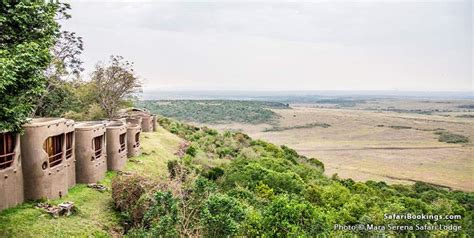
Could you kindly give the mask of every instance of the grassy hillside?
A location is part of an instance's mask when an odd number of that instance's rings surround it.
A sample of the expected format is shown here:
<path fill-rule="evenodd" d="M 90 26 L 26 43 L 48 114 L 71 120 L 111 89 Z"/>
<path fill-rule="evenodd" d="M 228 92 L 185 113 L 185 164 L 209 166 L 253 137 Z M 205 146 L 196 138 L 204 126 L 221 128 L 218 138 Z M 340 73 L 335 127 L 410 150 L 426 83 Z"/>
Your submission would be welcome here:
<path fill-rule="evenodd" d="M 0 237 L 106 237 L 120 235 L 123 231 L 121 224 L 121 214 L 114 209 L 110 187 L 112 179 L 116 176 L 116 172 L 109 172 L 106 177 L 101 183 L 110 189 L 105 192 L 99 192 L 86 187 L 86 185 L 77 185 L 69 191 L 68 195 L 61 199 L 50 201 L 53 204 L 58 204 L 64 201 L 73 201 L 78 209 L 78 213 L 72 216 L 68 217 L 53 218 L 49 215 L 36 208 L 34 202 L 29 202 L 15 208 L 5 210 L 0 213 Z M 142 139 L 143 155 L 133 158 L 141 163 L 128 162 L 124 171 L 135 172 L 140 174 L 148 178 L 157 180 L 167 176 L 166 162 L 171 159 L 176 158 L 175 153 L 180 143 L 181 139 L 165 130 L 161 129 L 154 133 L 143 133 Z"/>
<path fill-rule="evenodd" d="M 289 108 L 287 104 L 274 102 L 252 101 L 213 100 L 166 100 L 161 101 L 149 100 L 147 101 L 139 101 L 136 106 L 149 109 L 151 112 L 159 114 L 182 121 L 190 121 L 202 123 L 209 123 L 213 124 L 218 123 L 223 123 L 236 122 L 253 124 L 266 123 L 272 123 L 279 117 L 269 109 L 281 108 L 279 109 Z"/>

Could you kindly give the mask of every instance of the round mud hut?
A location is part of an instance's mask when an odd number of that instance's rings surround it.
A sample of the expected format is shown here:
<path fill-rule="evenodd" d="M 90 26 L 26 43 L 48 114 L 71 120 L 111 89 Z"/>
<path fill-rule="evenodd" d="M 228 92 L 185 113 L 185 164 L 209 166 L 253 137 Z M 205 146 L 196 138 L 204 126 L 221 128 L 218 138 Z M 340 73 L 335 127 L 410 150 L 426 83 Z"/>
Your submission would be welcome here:
<path fill-rule="evenodd" d="M 77 183 L 95 183 L 104 178 L 107 170 L 106 145 L 106 127 L 104 122 L 83 122 L 75 125 L 75 134 L 76 166 L 76 179 Z"/>
<path fill-rule="evenodd" d="M 137 118 L 137 117 L 141 118 L 141 122 L 140 124 L 143 132 L 149 132 L 153 131 L 153 116 L 150 114 L 146 112 L 142 111 L 129 111 L 128 114 L 127 119 L 130 118 Z"/>
<path fill-rule="evenodd" d="M 143 133 L 144 132 L 152 132 L 153 130 L 153 116 L 149 114 L 143 113 L 142 113 L 138 115 L 138 116 L 142 117 L 142 121 L 141 125 Z"/>
<path fill-rule="evenodd" d="M 127 122 L 127 157 L 130 157 L 139 156 L 141 152 L 140 149 L 140 136 L 141 128 L 140 124 L 133 123 L 129 122 Z"/>
<path fill-rule="evenodd" d="M 0 211 L 7 208 L 16 206 L 24 201 L 23 180 L 22 168 L 20 152 L 20 139 L 19 134 L 8 132 L 0 132 Z"/>
<path fill-rule="evenodd" d="M 25 199 L 29 200 L 44 199 L 53 199 L 61 197 L 67 194 L 68 190 L 68 179 L 67 166 L 64 162 L 65 158 L 65 134 L 67 130 L 68 120 L 60 118 L 35 118 L 24 126 L 24 133 L 21 137 L 20 142 L 23 171 L 24 191 Z"/>
<path fill-rule="evenodd" d="M 107 159 L 107 166 L 108 170 L 118 171 L 122 170 L 126 162 L 127 158 L 127 125 L 123 121 L 118 120 L 112 121 L 107 123 L 106 128 L 106 137 L 107 145 L 106 143 Z"/>
<path fill-rule="evenodd" d="M 142 121 L 142 117 L 138 116 L 130 116 L 126 117 L 126 121 L 127 125 L 128 123 L 135 124 L 141 127 Z"/>

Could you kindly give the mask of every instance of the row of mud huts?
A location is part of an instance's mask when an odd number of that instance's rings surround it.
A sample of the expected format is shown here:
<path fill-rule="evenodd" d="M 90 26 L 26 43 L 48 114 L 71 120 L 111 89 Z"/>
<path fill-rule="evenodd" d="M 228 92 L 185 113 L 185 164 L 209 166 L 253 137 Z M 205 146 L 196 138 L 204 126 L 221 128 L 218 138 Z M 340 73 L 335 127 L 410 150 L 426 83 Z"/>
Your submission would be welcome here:
<path fill-rule="evenodd" d="M 157 125 L 157 117 L 144 110 L 134 109 L 121 111 L 119 120 L 107 121 L 77 122 L 62 118 L 36 118 L 24 125 L 24 131 L 22 135 L 6 132 L 0 132 L 0 210 L 15 206 L 26 200 L 49 199 L 59 198 L 67 194 L 68 189 L 79 183 L 95 183 L 104 178 L 107 170 L 119 171 L 123 168 L 128 157 L 140 155 L 140 132 L 156 131 Z"/>

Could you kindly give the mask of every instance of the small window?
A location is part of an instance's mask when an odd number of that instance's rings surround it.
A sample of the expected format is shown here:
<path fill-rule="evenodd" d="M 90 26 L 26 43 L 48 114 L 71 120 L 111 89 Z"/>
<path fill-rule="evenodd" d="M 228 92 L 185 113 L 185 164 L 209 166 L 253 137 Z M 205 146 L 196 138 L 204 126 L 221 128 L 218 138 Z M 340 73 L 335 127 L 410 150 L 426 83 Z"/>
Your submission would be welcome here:
<path fill-rule="evenodd" d="M 120 133 L 119 139 L 120 147 L 120 151 L 124 151 L 126 147 L 125 141 L 126 135 L 125 133 L 121 134 Z"/>
<path fill-rule="evenodd" d="M 70 132 L 66 134 L 66 159 L 68 159 L 72 157 L 73 151 L 73 144 L 74 132 Z"/>
<path fill-rule="evenodd" d="M 92 159 L 97 159 L 101 157 L 102 155 L 103 144 L 103 140 L 104 136 L 102 134 L 101 136 L 95 137 L 93 140 L 94 158 Z"/>
<path fill-rule="evenodd" d="M 139 143 L 139 141 L 140 133 L 138 133 L 140 132 L 136 133 L 135 138 L 135 142 L 138 143 Z"/>
<path fill-rule="evenodd" d="M 51 168 L 56 166 L 62 163 L 64 134 L 63 136 L 63 134 L 59 135 L 53 136 L 52 137 L 48 137 L 45 141 L 43 145 L 43 149 L 45 150 L 48 155 L 49 159 L 49 167 Z"/>
<path fill-rule="evenodd" d="M 0 133 L 0 170 L 2 170 L 8 168 L 12 166 L 15 154 L 14 149 L 15 151 L 15 135 L 11 133 Z"/>

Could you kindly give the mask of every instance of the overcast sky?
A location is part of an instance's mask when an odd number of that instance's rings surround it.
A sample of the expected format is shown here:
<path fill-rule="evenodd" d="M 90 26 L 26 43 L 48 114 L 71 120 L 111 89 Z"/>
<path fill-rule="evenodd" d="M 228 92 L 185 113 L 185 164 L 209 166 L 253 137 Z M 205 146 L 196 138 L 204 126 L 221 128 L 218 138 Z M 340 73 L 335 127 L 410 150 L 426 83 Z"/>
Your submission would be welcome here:
<path fill-rule="evenodd" d="M 473 91 L 472 13 L 474 8 L 471 1 L 343 1 L 297 3 L 268 1 L 258 2 L 150 2 L 72 1 L 72 18 L 63 24 L 64 29 L 76 32 L 84 38 L 85 48 L 83 56 L 87 72 L 91 71 L 98 60 L 106 61 L 110 54 L 121 55 L 134 62 L 139 76 L 143 78 L 145 90 L 157 89 L 166 90 L 406 90 L 429 91 Z"/>

